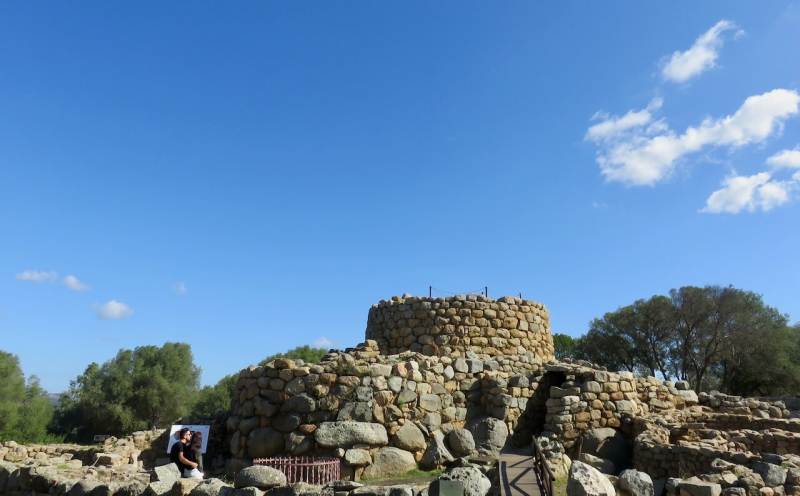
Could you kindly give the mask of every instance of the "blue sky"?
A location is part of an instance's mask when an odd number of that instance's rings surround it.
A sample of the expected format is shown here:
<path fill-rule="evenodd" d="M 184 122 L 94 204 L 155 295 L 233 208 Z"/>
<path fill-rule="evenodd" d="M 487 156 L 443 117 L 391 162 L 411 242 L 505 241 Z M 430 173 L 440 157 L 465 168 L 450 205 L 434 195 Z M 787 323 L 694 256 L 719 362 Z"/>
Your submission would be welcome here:
<path fill-rule="evenodd" d="M 25 373 L 38 375 L 47 391 L 62 391 L 92 361 L 103 363 L 123 348 L 189 341 L 206 385 L 274 353 L 304 344 L 346 347 L 363 342 L 368 306 L 401 293 L 427 294 L 429 285 L 451 293 L 488 289 L 491 297 L 520 294 L 548 305 L 554 333 L 584 334 L 591 319 L 629 303 L 685 285 L 728 284 L 762 294 L 766 303 L 799 320 L 800 232 L 800 2 L 603 3 L 461 2 L 236 2 L 139 2 L 2 3 L 0 16 L 0 349 L 19 355 Z"/>

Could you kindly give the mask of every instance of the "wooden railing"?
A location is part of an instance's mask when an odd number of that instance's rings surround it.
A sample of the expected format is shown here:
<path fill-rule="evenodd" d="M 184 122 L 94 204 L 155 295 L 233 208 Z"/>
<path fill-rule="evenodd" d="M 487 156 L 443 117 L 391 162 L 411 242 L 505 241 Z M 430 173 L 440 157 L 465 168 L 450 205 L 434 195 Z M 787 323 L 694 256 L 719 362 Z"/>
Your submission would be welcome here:
<path fill-rule="evenodd" d="M 533 442 L 534 453 L 533 460 L 534 470 L 540 483 L 543 496 L 554 496 L 554 489 L 553 485 L 555 480 L 555 476 L 550 468 L 540 445 L 538 441 L 534 437 Z"/>

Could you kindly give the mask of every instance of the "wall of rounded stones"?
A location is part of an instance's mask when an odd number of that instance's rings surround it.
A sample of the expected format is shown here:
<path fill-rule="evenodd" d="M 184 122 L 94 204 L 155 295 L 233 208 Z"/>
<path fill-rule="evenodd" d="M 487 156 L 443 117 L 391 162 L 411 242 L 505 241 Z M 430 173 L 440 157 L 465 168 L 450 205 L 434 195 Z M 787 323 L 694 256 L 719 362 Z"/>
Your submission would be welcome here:
<path fill-rule="evenodd" d="M 490 356 L 509 355 L 519 355 L 531 352 L 546 362 L 553 358 L 554 350 L 547 309 L 543 304 L 509 296 L 502 297 L 495 301 L 482 295 L 469 294 L 443 298 L 416 297 L 405 294 L 373 305 L 369 312 L 365 337 L 377 342 L 382 353 L 388 355 L 411 351 L 430 356 L 434 355 L 455 357 L 464 356 L 467 351 Z"/>
<path fill-rule="evenodd" d="M 735 465 L 747 466 L 760 459 L 759 453 L 800 454 L 800 401 L 796 398 L 744 398 L 715 392 L 696 394 L 683 382 L 662 381 L 652 377 L 637 377 L 627 372 L 613 373 L 576 363 L 547 364 L 543 384 L 548 376 L 558 377 L 564 382 L 550 387 L 543 433 L 540 438 L 550 449 L 548 456 L 556 461 L 560 459 L 564 449 L 570 450 L 580 437 L 595 429 L 611 427 L 625 433 L 633 446 L 633 466 L 655 478 L 702 474 L 714 470 L 712 464 L 716 458 Z M 521 420 L 526 421 L 531 412 L 525 412 Z"/>
<path fill-rule="evenodd" d="M 542 359 L 529 352 L 519 355 L 482 358 L 468 350 L 464 357 L 426 356 L 409 351 L 396 355 L 382 355 L 375 340 L 368 341 L 354 350 L 329 354 L 319 365 L 308 365 L 300 361 L 278 359 L 264 366 L 252 366 L 241 371 L 237 384 L 238 392 L 232 414 L 228 420 L 229 450 L 234 458 L 253 459 L 287 453 L 291 455 L 320 454 L 356 457 L 354 453 L 347 455 L 354 446 L 363 445 L 364 453 L 358 453 L 357 464 L 369 459 L 385 446 L 392 446 L 411 453 L 416 461 L 421 461 L 433 441 L 465 427 L 470 420 L 488 416 L 505 424 L 504 430 L 512 429 L 536 390 L 539 377 L 544 373 Z M 341 429 L 354 431 L 342 434 Z"/>

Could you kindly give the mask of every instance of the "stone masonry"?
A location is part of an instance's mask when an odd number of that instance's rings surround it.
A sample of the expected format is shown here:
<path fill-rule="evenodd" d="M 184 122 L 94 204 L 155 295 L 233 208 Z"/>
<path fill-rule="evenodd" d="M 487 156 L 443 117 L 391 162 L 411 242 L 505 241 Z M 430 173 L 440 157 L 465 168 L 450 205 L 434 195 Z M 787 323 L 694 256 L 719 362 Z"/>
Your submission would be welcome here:
<path fill-rule="evenodd" d="M 546 362 L 555 355 L 549 325 L 549 315 L 545 306 L 536 302 L 508 296 L 493 300 L 480 295 L 470 294 L 444 298 L 413 297 L 409 295 L 397 296 L 373 305 L 369 312 L 365 339 L 375 339 L 384 355 L 393 355 L 406 351 L 419 352 L 428 356 L 436 355 L 454 357 L 463 357 L 467 351 L 490 356 L 534 354 Z"/>

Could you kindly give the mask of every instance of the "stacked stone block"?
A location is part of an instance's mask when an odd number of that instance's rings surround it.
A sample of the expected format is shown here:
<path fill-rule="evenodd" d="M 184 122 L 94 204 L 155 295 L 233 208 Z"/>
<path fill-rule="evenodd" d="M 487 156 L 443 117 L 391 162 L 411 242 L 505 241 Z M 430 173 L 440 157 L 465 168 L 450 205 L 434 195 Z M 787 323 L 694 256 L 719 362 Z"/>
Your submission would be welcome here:
<path fill-rule="evenodd" d="M 490 356 L 534 354 L 546 362 L 555 355 L 549 325 L 549 315 L 545 306 L 538 302 L 507 296 L 494 300 L 480 295 L 470 294 L 444 298 L 413 297 L 409 295 L 397 296 L 373 305 L 369 312 L 366 333 L 366 337 L 379 343 L 381 354 L 390 355 L 410 351 L 432 356 L 463 357 L 469 351 Z"/>
<path fill-rule="evenodd" d="M 415 461 L 420 461 L 436 440 L 464 427 L 468 420 L 489 415 L 506 423 L 512 429 L 537 387 L 536 377 L 543 373 L 542 360 L 531 353 L 495 358 L 467 351 L 464 357 L 426 356 L 408 351 L 398 355 L 382 355 L 376 342 L 368 339 L 365 344 L 347 352 L 329 354 L 318 366 L 279 358 L 263 367 L 252 366 L 239 372 L 237 402 L 228 421 L 230 454 L 239 459 L 263 458 L 285 453 L 290 455 L 323 454 L 339 456 L 348 466 L 366 465 L 382 448 L 390 445 L 409 452 Z"/>

